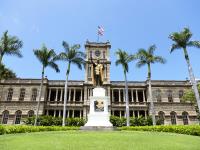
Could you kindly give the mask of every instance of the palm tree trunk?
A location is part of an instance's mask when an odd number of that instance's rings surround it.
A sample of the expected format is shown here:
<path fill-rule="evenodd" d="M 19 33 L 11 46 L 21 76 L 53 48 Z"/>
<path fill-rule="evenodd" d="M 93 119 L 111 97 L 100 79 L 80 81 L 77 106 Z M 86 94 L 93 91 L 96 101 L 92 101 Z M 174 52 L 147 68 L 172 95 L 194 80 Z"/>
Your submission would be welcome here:
<path fill-rule="evenodd" d="M 3 57 L 4 56 L 0 55 L 0 65 L 2 65 L 2 61 Z"/>
<path fill-rule="evenodd" d="M 66 75 L 65 89 L 64 92 L 64 99 L 63 112 L 63 116 L 62 125 L 64 128 L 65 124 L 66 112 L 66 108 L 67 96 L 68 82 L 68 78 L 70 70 L 70 63 L 69 61 Z"/>
<path fill-rule="evenodd" d="M 152 97 L 152 93 L 151 80 L 151 67 L 149 63 L 148 65 L 148 73 L 149 87 L 149 92 L 150 106 L 150 111 L 152 115 L 152 119 L 153 125 L 154 127 L 156 125 L 155 112 L 154 105 Z"/>
<path fill-rule="evenodd" d="M 192 83 L 194 92 L 198 107 L 199 113 L 200 111 L 200 101 L 198 89 L 196 80 L 195 79 L 194 73 L 193 72 L 192 67 L 190 63 L 188 54 L 186 48 L 182 49 L 184 50 L 184 53 L 186 61 L 188 66 L 188 70 L 191 82 Z"/>
<path fill-rule="evenodd" d="M 42 93 L 43 84 L 44 76 L 44 67 L 43 65 L 42 71 L 42 75 L 40 87 L 39 93 L 39 97 L 37 107 L 35 119 L 34 124 L 35 127 L 37 124 L 38 116 L 39 112 L 40 104 Z"/>
<path fill-rule="evenodd" d="M 130 119 L 129 108 L 129 104 L 128 93 L 128 89 L 127 78 L 126 73 L 124 70 L 125 84 L 125 93 L 126 95 L 125 96 L 126 100 L 125 98 L 126 104 L 126 114 L 127 126 L 130 126 Z"/>

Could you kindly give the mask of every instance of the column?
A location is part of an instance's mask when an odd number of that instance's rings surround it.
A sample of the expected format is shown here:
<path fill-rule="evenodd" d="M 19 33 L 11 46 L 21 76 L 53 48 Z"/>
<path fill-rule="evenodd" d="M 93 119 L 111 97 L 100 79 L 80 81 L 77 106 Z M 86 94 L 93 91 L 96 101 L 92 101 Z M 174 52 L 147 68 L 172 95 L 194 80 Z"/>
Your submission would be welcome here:
<path fill-rule="evenodd" d="M 121 109 L 120 111 L 120 119 L 121 117 Z"/>
<path fill-rule="evenodd" d="M 69 89 L 69 94 L 68 101 L 70 101 L 71 97 L 71 89 Z"/>
<path fill-rule="evenodd" d="M 123 89 L 123 102 L 125 102 L 125 89 Z"/>
<path fill-rule="evenodd" d="M 47 117 L 49 114 L 49 110 L 47 110 L 47 115 L 46 113 Z"/>
<path fill-rule="evenodd" d="M 114 102 L 114 90 L 112 89 L 111 93 L 112 91 L 112 100 L 110 101 Z"/>
<path fill-rule="evenodd" d="M 51 91 L 50 87 L 49 90 L 48 101 L 50 101 Z"/>
<path fill-rule="evenodd" d="M 56 115 L 56 110 L 54 110 L 54 118 Z"/>
<path fill-rule="evenodd" d="M 73 101 L 75 102 L 76 93 L 76 89 L 74 89 L 74 94 Z"/>
<path fill-rule="evenodd" d="M 131 102 L 134 102 L 133 91 L 131 88 Z"/>
<path fill-rule="evenodd" d="M 59 117 L 61 117 L 61 110 L 59 110 Z"/>
<path fill-rule="evenodd" d="M 145 119 L 147 119 L 147 111 L 145 109 Z"/>
<path fill-rule="evenodd" d="M 58 89 L 56 89 L 56 96 L 55 101 L 59 100 L 57 99 L 58 97 Z"/>
<path fill-rule="evenodd" d="M 137 116 L 139 117 L 140 116 L 139 109 L 137 112 Z"/>
<path fill-rule="evenodd" d="M 79 114 L 80 118 L 82 118 L 82 113 L 80 109 L 80 116 Z"/>
<path fill-rule="evenodd" d="M 63 89 L 61 89 L 61 92 L 60 101 L 64 100 L 63 99 Z"/>
<path fill-rule="evenodd" d="M 67 112 L 67 118 L 69 118 L 69 116 L 70 110 L 67 110 L 68 114 Z"/>
<path fill-rule="evenodd" d="M 83 93 L 81 88 L 81 97 L 80 101 L 82 102 L 83 101 L 82 97 L 83 99 Z"/>
<path fill-rule="evenodd" d="M 121 93 L 119 88 L 119 102 L 121 102 Z"/>
<path fill-rule="evenodd" d="M 138 102 L 138 91 L 136 89 L 136 102 Z"/>
<path fill-rule="evenodd" d="M 74 118 L 74 110 L 72 110 L 72 118 Z"/>
<path fill-rule="evenodd" d="M 143 89 L 143 102 L 145 102 L 145 93 Z"/>

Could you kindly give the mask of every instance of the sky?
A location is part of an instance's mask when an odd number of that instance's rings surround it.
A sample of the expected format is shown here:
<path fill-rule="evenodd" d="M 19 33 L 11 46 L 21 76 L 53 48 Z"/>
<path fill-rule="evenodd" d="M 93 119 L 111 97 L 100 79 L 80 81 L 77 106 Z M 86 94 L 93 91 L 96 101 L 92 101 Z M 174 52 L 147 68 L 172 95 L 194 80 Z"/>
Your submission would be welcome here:
<path fill-rule="evenodd" d="M 105 31 L 104 36 L 100 37 L 100 42 L 105 42 L 109 40 L 111 44 L 111 80 L 124 80 L 124 78 L 121 66 L 116 67 L 115 62 L 116 58 L 115 51 L 119 48 L 124 50 L 131 54 L 136 53 L 141 48 L 147 48 L 155 43 L 157 47 L 155 54 L 166 58 L 167 64 L 152 64 L 152 80 L 185 80 L 188 76 L 188 72 L 186 63 L 182 50 L 177 50 L 170 55 L 170 47 L 173 42 L 168 37 L 173 32 L 179 32 L 185 27 L 189 27 L 193 34 L 192 40 L 200 40 L 200 22 L 199 18 L 200 14 L 200 0 L 108 0 L 21 0 L 0 0 L 0 37 L 7 29 L 10 35 L 14 35 L 23 41 L 23 47 L 21 50 L 24 58 L 19 58 L 12 56 L 4 56 L 3 63 L 12 70 L 21 78 L 41 78 L 41 74 L 42 66 L 33 53 L 33 49 L 41 48 L 43 43 L 49 48 L 53 49 L 58 53 L 63 52 L 62 41 L 67 41 L 70 45 L 77 44 L 81 44 L 81 51 L 84 51 L 84 45 L 87 39 L 96 42 L 97 38 L 97 29 L 98 25 L 103 26 Z M 147 79 L 147 67 L 138 68 L 135 66 L 136 62 L 132 62 L 129 66 L 128 80 L 143 81 Z M 189 55 L 193 69 L 196 78 L 200 78 L 200 49 L 194 48 L 188 48 Z M 67 66 L 66 62 L 58 62 L 61 72 L 57 73 L 51 68 L 45 69 L 45 74 L 49 80 L 64 80 Z M 72 66 L 69 78 L 71 80 L 84 80 L 84 70 L 79 70 L 76 66 Z"/>

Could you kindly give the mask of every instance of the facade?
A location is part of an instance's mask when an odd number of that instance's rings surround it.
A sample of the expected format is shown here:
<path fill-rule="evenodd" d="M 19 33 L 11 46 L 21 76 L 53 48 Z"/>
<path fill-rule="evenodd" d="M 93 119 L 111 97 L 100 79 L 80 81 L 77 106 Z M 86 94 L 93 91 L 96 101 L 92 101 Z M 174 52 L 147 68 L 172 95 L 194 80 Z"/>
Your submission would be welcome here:
<path fill-rule="evenodd" d="M 92 62 L 97 62 L 98 59 L 103 67 L 102 79 L 103 79 L 102 85 L 106 90 L 106 96 L 110 97 L 109 106 L 109 112 L 113 115 L 121 117 L 125 116 L 125 86 L 124 81 L 110 81 L 110 63 L 109 51 L 111 47 L 110 42 L 102 43 L 89 42 L 87 41 L 85 45 L 85 49 L 87 56 L 86 60 L 85 81 L 74 81 L 72 80 L 68 82 L 67 113 L 66 111 L 67 117 L 83 117 L 87 118 L 89 111 L 89 100 L 92 95 L 92 90 L 95 86 L 94 85 L 95 80 L 94 73 L 95 69 Z M 0 85 L 0 123 L 5 124 L 18 124 L 23 123 L 23 119 L 27 117 L 33 116 L 36 112 L 40 83 L 41 79 L 14 79 L 12 80 L 1 80 Z M 191 103 L 181 102 L 181 98 L 185 90 L 189 89 L 192 87 L 189 81 L 153 80 L 152 85 L 153 99 L 157 118 L 161 119 L 163 124 L 194 124 L 198 123 L 195 107 Z M 39 112 L 40 115 L 49 115 L 57 117 L 61 117 L 63 113 L 64 89 L 65 80 L 49 80 L 45 77 L 42 92 L 42 97 Z M 136 116 L 134 117 L 142 116 L 146 117 L 150 115 L 149 108 L 150 103 L 148 97 L 148 81 L 129 81 L 128 84 L 129 105 L 130 109 L 130 116 Z"/>

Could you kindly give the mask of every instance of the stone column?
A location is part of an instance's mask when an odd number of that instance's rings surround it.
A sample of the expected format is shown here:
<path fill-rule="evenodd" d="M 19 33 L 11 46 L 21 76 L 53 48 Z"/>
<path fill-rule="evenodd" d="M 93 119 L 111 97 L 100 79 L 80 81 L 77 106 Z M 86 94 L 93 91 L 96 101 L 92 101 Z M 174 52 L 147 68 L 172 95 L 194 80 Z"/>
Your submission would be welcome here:
<path fill-rule="evenodd" d="M 59 100 L 58 99 L 58 89 L 56 89 L 56 96 L 55 101 Z"/>
<path fill-rule="evenodd" d="M 56 110 L 54 110 L 54 118 L 56 115 Z"/>
<path fill-rule="evenodd" d="M 69 116 L 70 110 L 67 110 L 68 114 L 67 112 L 67 118 L 69 118 Z"/>
<path fill-rule="evenodd" d="M 139 109 L 137 112 L 137 116 L 139 117 L 140 116 Z"/>
<path fill-rule="evenodd" d="M 147 119 L 147 111 L 145 109 L 145 119 Z"/>
<path fill-rule="evenodd" d="M 145 93 L 143 89 L 143 102 L 145 102 Z"/>
<path fill-rule="evenodd" d="M 72 110 L 72 118 L 74 118 L 74 110 Z"/>
<path fill-rule="evenodd" d="M 47 110 L 47 115 L 46 113 L 47 117 L 49 114 L 49 110 Z"/>
<path fill-rule="evenodd" d="M 80 101 L 82 102 L 83 101 L 82 97 L 83 99 L 83 93 L 81 88 L 81 97 Z"/>
<path fill-rule="evenodd" d="M 69 89 L 69 94 L 68 101 L 70 101 L 71 97 L 71 89 Z"/>
<path fill-rule="evenodd" d="M 138 90 L 136 90 L 136 102 L 138 102 Z"/>
<path fill-rule="evenodd" d="M 121 109 L 120 111 L 120 119 L 121 117 Z"/>
<path fill-rule="evenodd" d="M 79 115 L 81 119 L 82 117 L 82 110 L 80 110 L 80 115 Z"/>
<path fill-rule="evenodd" d="M 133 91 L 132 89 L 131 92 L 131 102 L 134 102 Z"/>
<path fill-rule="evenodd" d="M 61 89 L 60 101 L 64 100 L 63 99 L 63 89 Z"/>
<path fill-rule="evenodd" d="M 76 89 L 74 87 L 74 92 L 73 101 L 75 102 L 76 93 Z"/>
<path fill-rule="evenodd" d="M 121 102 L 121 93 L 119 88 L 119 102 Z"/>
<path fill-rule="evenodd" d="M 112 91 L 112 100 L 110 101 L 114 102 L 114 89 L 112 89 L 111 93 Z"/>
<path fill-rule="evenodd" d="M 59 110 L 59 117 L 61 117 L 61 110 Z"/>
<path fill-rule="evenodd" d="M 50 101 L 51 91 L 50 87 L 49 90 L 48 101 Z"/>

